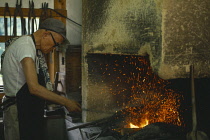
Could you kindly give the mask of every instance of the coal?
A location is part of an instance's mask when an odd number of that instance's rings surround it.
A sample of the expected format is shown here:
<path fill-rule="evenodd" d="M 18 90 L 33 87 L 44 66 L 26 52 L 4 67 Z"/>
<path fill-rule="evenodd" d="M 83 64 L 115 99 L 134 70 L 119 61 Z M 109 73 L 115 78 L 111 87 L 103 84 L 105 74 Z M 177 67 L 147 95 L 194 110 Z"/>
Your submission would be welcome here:
<path fill-rule="evenodd" d="M 157 123 L 153 123 L 146 126 L 140 130 L 129 136 L 128 135 L 126 139 L 124 136 L 124 139 L 129 140 L 185 140 L 186 134 L 183 129 L 182 127 L 171 124 L 169 124 L 161 122 L 155 122 Z"/>

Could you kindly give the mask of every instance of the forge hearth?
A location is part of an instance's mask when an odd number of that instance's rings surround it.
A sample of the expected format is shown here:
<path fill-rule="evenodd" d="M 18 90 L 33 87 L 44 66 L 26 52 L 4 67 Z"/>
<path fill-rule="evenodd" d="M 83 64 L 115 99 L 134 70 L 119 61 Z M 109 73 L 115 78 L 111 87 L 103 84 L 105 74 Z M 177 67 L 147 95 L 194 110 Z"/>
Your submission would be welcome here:
<path fill-rule="evenodd" d="M 178 1 L 174 0 L 170 1 L 166 0 L 161 1 L 155 0 L 122 0 L 93 0 L 91 1 L 83 0 L 83 45 L 82 55 L 83 59 L 82 76 L 82 87 L 83 105 L 84 109 L 92 110 L 92 115 L 84 110 L 83 115 L 83 121 L 89 121 L 106 116 L 113 113 L 117 108 L 118 104 L 126 103 L 129 98 L 126 94 L 131 94 L 124 87 L 129 85 L 131 83 L 124 83 L 120 86 L 121 90 L 120 91 L 116 81 L 111 88 L 108 79 L 111 77 L 119 82 L 128 79 L 122 79 L 127 75 L 123 75 L 119 78 L 113 75 L 106 75 L 106 82 L 102 82 L 103 76 L 98 77 L 97 72 L 91 72 L 101 67 L 96 64 L 101 63 L 101 57 L 99 57 L 100 62 L 98 62 L 98 58 L 90 58 L 94 55 L 100 55 L 104 56 L 104 61 L 108 61 L 106 55 L 115 55 L 124 56 L 128 55 L 133 56 L 148 56 L 149 61 L 152 71 L 159 77 L 163 79 L 168 79 L 189 78 L 190 72 L 189 66 L 193 63 L 195 70 L 194 71 L 195 78 L 206 78 L 210 77 L 210 54 L 209 56 L 210 20 L 209 14 L 210 1 L 208 0 L 199 1 L 193 0 L 193 2 L 189 1 Z M 116 91 L 114 90 L 119 89 L 115 94 L 120 94 L 122 96 L 114 97 L 110 94 L 110 90 Z M 107 63 L 107 69 L 113 64 L 110 60 L 111 64 Z M 138 76 L 138 71 L 134 71 L 134 76 Z M 131 90 L 135 90 L 136 84 Z M 139 83 L 135 81 L 137 85 Z"/>
<path fill-rule="evenodd" d="M 88 66 L 88 71 L 89 75 L 85 79 L 88 84 L 83 87 L 84 92 L 88 94 L 83 95 L 83 118 L 84 122 L 90 122 L 112 116 L 116 111 L 135 106 L 141 108 L 135 111 L 131 110 L 126 120 L 126 125 L 122 128 L 128 128 L 129 122 L 136 126 L 139 126 L 147 121 L 149 125 L 158 122 L 162 122 L 185 127 L 186 131 L 190 132 L 192 128 L 191 103 L 190 78 L 169 80 L 164 80 L 154 74 L 150 66 L 148 57 L 125 55 L 116 55 L 88 54 L 86 58 Z M 209 94 L 210 88 L 210 79 L 195 79 L 196 93 L 199 93 L 197 97 L 198 103 L 198 127 L 206 133 L 210 130 L 207 112 L 210 111 L 209 107 L 210 93 Z"/>
<path fill-rule="evenodd" d="M 175 124 L 182 125 L 182 119 L 179 113 L 180 100 L 182 100 L 182 96 L 177 93 L 179 92 L 167 88 L 168 81 L 162 79 L 157 76 L 153 73 L 149 63 L 148 57 L 133 56 L 127 55 L 110 55 L 92 54 L 87 55 L 88 72 L 89 74 L 87 79 L 88 85 L 85 86 L 85 89 L 89 96 L 86 97 L 87 100 L 84 101 L 86 108 L 83 108 L 83 115 L 87 115 L 86 116 L 87 121 L 91 121 L 100 119 L 111 115 L 117 111 L 126 108 L 134 106 L 141 107 L 141 112 L 137 112 L 130 110 L 130 114 L 134 116 L 139 116 L 135 114 L 143 114 L 144 120 L 138 118 L 132 117 L 136 119 L 136 123 L 140 123 L 140 121 L 144 121 L 147 119 L 152 123 L 160 121 L 164 121 Z"/>
<path fill-rule="evenodd" d="M 210 79 L 210 52 L 209 42 L 210 34 L 210 16 L 209 12 L 210 2 L 209 0 L 198 1 L 194 0 L 190 1 L 146 0 L 90 0 L 92 1 L 83 0 L 83 20 L 82 81 L 82 94 L 83 108 L 82 117 L 84 122 L 88 122 L 111 116 L 117 111 L 128 107 L 135 106 L 143 107 L 142 112 L 143 116 L 148 119 L 150 124 L 167 121 L 172 124 L 182 125 L 186 125 L 188 130 L 191 131 L 191 111 L 190 82 L 189 78 L 190 74 L 190 65 L 194 64 L 195 78 L 203 84 L 202 86 L 196 83 L 197 88 L 196 92 L 198 96 L 198 120 L 202 123 L 197 125 L 201 130 L 205 129 L 205 131 L 210 132 L 210 119 L 208 118 L 210 94 Z M 145 57 L 146 62 L 141 59 Z M 155 109 L 155 113 L 150 110 Z M 157 118 L 152 121 L 152 117 Z"/>

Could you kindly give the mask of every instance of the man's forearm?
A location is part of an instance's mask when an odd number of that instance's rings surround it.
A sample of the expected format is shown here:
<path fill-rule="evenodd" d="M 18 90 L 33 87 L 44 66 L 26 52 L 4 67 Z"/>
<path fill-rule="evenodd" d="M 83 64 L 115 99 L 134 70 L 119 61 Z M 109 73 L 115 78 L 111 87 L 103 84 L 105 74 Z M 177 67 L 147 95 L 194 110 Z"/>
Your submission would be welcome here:
<path fill-rule="evenodd" d="M 39 97 L 44 99 L 58 104 L 61 105 L 65 106 L 65 102 L 66 103 L 68 99 L 55 93 L 51 91 L 50 91 L 44 87 L 40 85 L 37 85 L 37 87 L 33 87 L 33 90 L 30 91 L 31 93 L 32 94 Z"/>

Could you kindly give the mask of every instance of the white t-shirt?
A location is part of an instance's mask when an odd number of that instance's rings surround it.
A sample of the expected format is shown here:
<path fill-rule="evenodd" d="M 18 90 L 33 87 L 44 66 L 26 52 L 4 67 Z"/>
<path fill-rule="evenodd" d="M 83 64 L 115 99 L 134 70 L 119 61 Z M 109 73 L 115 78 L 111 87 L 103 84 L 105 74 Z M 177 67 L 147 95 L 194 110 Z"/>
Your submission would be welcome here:
<path fill-rule="evenodd" d="M 29 36 L 23 36 L 19 38 L 9 46 L 4 57 L 3 64 L 2 72 L 3 76 L 4 88 L 4 93 L 8 96 L 16 96 L 16 94 L 19 90 L 26 82 L 26 81 L 21 63 L 21 60 L 26 57 L 31 57 L 35 62 L 36 55 L 36 51 L 34 43 L 31 37 Z"/>

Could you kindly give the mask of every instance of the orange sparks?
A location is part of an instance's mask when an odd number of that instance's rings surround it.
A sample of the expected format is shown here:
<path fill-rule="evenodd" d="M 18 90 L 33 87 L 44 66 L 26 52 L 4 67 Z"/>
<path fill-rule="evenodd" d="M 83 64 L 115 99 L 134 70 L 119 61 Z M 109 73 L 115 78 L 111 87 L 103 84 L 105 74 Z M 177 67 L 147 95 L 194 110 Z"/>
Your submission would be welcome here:
<path fill-rule="evenodd" d="M 116 96 L 116 101 L 120 107 L 124 108 L 135 107 L 141 107 L 137 112 L 135 109 L 124 113 L 129 113 L 129 114 L 126 120 L 127 125 L 130 125 L 130 128 L 142 128 L 147 125 L 153 123 L 158 122 L 162 122 L 169 123 L 180 126 L 184 123 L 182 121 L 182 117 L 179 112 L 180 102 L 183 97 L 175 91 L 171 89 L 166 88 L 169 83 L 167 80 L 163 80 L 155 74 L 150 66 L 149 59 L 144 57 L 126 56 L 116 60 L 109 61 L 108 60 L 109 64 L 104 63 L 102 66 L 104 71 L 100 72 L 104 75 L 100 78 L 103 79 L 101 82 L 108 81 L 107 84 L 109 87 L 109 92 Z"/>

